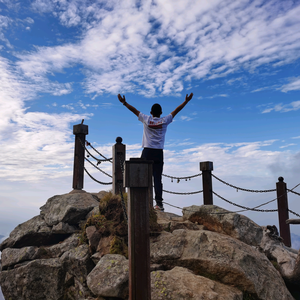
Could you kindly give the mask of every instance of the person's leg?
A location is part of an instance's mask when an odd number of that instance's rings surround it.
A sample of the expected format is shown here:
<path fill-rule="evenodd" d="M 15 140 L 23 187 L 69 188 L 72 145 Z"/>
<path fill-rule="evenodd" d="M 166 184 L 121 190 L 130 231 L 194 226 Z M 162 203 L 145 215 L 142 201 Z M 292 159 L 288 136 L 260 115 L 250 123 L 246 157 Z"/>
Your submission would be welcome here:
<path fill-rule="evenodd" d="M 153 160 L 153 171 L 154 187 L 156 204 L 162 209 L 163 209 L 162 199 L 162 181 L 163 161 L 163 150 L 161 149 L 156 149 L 144 148 L 141 157 L 142 158 L 149 160 Z"/>

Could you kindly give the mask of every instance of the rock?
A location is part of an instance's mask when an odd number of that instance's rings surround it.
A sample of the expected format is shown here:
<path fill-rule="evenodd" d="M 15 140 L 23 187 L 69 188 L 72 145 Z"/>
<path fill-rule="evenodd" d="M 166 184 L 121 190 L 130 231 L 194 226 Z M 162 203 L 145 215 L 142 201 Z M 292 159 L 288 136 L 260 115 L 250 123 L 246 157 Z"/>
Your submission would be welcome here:
<path fill-rule="evenodd" d="M 85 244 L 68 251 L 63 254 L 60 259 L 63 265 L 65 270 L 68 274 L 68 281 L 70 281 L 70 278 L 73 278 L 75 284 L 68 288 L 68 292 L 74 295 L 75 299 L 84 299 L 84 297 L 93 296 L 87 286 L 86 281 L 87 276 L 95 266 L 93 262 L 90 257 L 88 246 Z"/>
<path fill-rule="evenodd" d="M 71 225 L 76 224 L 81 220 L 85 218 L 86 216 L 94 207 L 99 205 L 98 198 L 88 193 L 76 193 L 72 194 L 67 194 L 63 195 L 55 196 L 49 199 L 45 205 L 41 207 L 41 215 L 45 220 L 48 226 L 56 225 L 61 222 L 67 223 Z"/>
<path fill-rule="evenodd" d="M 209 230 L 225 234 L 240 240 L 247 244 L 256 246 L 260 244 L 263 235 L 262 228 L 250 219 L 245 216 L 235 213 L 228 213 L 229 211 L 214 205 L 203 205 L 201 206 L 195 206 L 187 207 L 183 208 L 183 219 L 187 219 L 195 223 L 196 222 L 201 225 L 204 225 L 205 228 Z"/>
<path fill-rule="evenodd" d="M 183 218 L 179 216 L 172 213 L 168 213 L 156 211 L 157 217 L 158 215 L 158 221 L 157 219 L 158 224 L 162 226 L 163 230 L 170 232 L 172 232 L 177 229 L 183 229 L 196 230 L 203 229 L 203 226 L 198 225 L 192 222 L 187 220 L 183 220 Z"/>
<path fill-rule="evenodd" d="M 11 248 L 20 248 L 28 246 L 39 246 L 53 244 L 57 243 L 62 240 L 69 236 L 65 234 L 52 234 L 51 227 L 48 227 L 46 223 L 43 218 L 39 215 L 34 217 L 31 219 L 23 223 L 18 225 L 10 234 L 8 238 L 1 243 L 0 247 L 0 251 L 2 251 L 6 248 L 10 247 Z"/>
<path fill-rule="evenodd" d="M 246 292 L 257 295 L 260 299 L 271 300 L 292 300 L 293 298 L 285 286 L 283 280 L 270 262 L 264 255 L 254 248 L 236 239 L 213 232 L 203 230 L 195 231 L 176 230 L 172 233 L 162 234 L 151 245 L 151 262 L 164 265 L 166 269 L 170 269 L 176 266 L 181 266 L 190 269 L 197 275 L 210 276 L 225 284 L 234 286 Z M 172 250 L 174 245 L 176 250 Z"/>
<path fill-rule="evenodd" d="M 99 242 L 101 238 L 101 235 L 97 230 L 95 226 L 90 226 L 86 228 L 86 232 L 87 238 L 89 242 L 89 248 L 91 252 L 91 253 L 95 253 L 98 246 Z"/>
<path fill-rule="evenodd" d="M 182 256 L 184 248 L 186 241 L 186 231 L 182 230 L 176 230 L 172 233 L 162 232 L 161 235 L 154 239 L 152 239 L 152 243 L 150 245 L 150 257 L 152 262 L 159 262 L 163 260 L 173 260 L 178 259 Z"/>
<path fill-rule="evenodd" d="M 89 288 L 93 293 L 95 295 L 103 297 L 118 297 L 124 299 L 128 296 L 128 287 L 129 271 L 128 260 L 124 256 L 116 254 L 109 254 L 104 256 L 103 256 L 96 266 L 87 277 L 87 284 Z"/>
<path fill-rule="evenodd" d="M 35 255 L 36 257 L 37 247 L 29 246 L 31 247 L 26 247 L 19 249 L 7 248 L 2 251 L 2 257 L 1 255 L 2 265 L 2 270 L 6 270 L 8 267 L 12 267 L 17 264 L 34 259 Z"/>
<path fill-rule="evenodd" d="M 176 267 L 169 271 L 156 271 L 151 273 L 151 300 L 158 300 L 168 299 L 177 300 L 200 300 L 204 299 L 223 300 L 243 300 L 243 293 L 236 288 L 224 285 L 204 277 L 195 275 L 187 269 L 180 267 Z"/>
<path fill-rule="evenodd" d="M 99 242 L 97 248 L 97 254 L 98 252 L 100 256 L 103 256 L 110 253 L 111 244 L 114 238 L 113 236 L 110 236 L 106 237 L 102 237 Z"/>
<path fill-rule="evenodd" d="M 80 231 L 77 228 L 66 223 L 61 222 L 52 227 L 52 233 L 57 234 L 70 234 Z"/>
<path fill-rule="evenodd" d="M 79 234 L 73 234 L 73 235 L 61 242 L 52 246 L 48 246 L 40 247 L 37 252 L 36 257 L 37 258 L 56 258 L 60 257 L 66 252 L 77 247 L 79 242 Z"/>
<path fill-rule="evenodd" d="M 279 239 L 275 237 L 273 237 L 270 231 L 267 227 L 263 227 L 263 237 L 260 246 L 263 250 L 267 257 L 273 262 L 275 266 L 280 272 L 283 278 L 286 278 L 292 276 L 295 266 L 297 255 L 291 251 L 290 252 Z"/>
<path fill-rule="evenodd" d="M 60 260 L 56 258 L 57 259 L 49 259 L 35 260 L 30 262 L 26 265 L 18 268 L 6 271 L 2 271 L 0 274 L 0 279 L 2 291 L 5 299 L 16 299 L 21 300 L 25 299 L 44 300 L 63 300 L 63 293 L 64 285 L 62 284 L 64 281 L 65 273 L 62 267 Z"/>

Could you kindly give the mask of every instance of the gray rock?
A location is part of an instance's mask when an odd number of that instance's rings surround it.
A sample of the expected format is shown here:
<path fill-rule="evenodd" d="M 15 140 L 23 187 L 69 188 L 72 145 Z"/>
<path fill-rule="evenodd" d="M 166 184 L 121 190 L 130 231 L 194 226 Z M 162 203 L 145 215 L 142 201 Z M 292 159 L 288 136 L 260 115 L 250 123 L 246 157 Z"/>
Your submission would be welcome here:
<path fill-rule="evenodd" d="M 270 235 L 270 230 L 267 229 L 267 227 L 263 227 L 263 237 L 260 246 L 263 250 L 268 258 L 275 263 L 283 278 L 291 277 L 294 271 L 297 255 L 293 252 L 288 250 L 284 245 L 279 239 L 273 238 Z"/>
<path fill-rule="evenodd" d="M 0 279 L 2 291 L 5 299 L 11 299 L 26 300 L 30 299 L 39 300 L 63 300 L 63 294 L 64 286 L 62 283 L 64 282 L 65 274 L 59 259 L 43 259 L 41 260 L 35 260 L 24 266 L 14 269 L 6 271 L 2 271 L 0 274 Z"/>
<path fill-rule="evenodd" d="M 37 252 L 36 254 L 36 258 L 58 258 L 60 257 L 66 252 L 77 247 L 79 243 L 79 234 L 73 234 L 68 238 L 61 242 L 52 246 L 48 246 L 40 247 Z"/>
<path fill-rule="evenodd" d="M 202 300 L 206 299 L 221 300 L 243 300 L 243 293 L 236 288 L 222 284 L 204 277 L 196 275 L 184 268 L 180 267 L 176 267 L 169 271 L 156 271 L 151 273 L 151 300 L 158 300 L 170 299 L 175 300 Z"/>
<path fill-rule="evenodd" d="M 152 263 L 163 264 L 167 270 L 177 266 L 181 266 L 189 269 L 198 275 L 212 276 L 222 283 L 234 286 L 244 291 L 255 294 L 261 299 L 270 300 L 292 300 L 293 298 L 285 286 L 284 281 L 274 267 L 264 255 L 254 248 L 238 240 L 231 237 L 213 232 L 201 230 L 197 231 L 189 231 L 177 230 L 172 233 L 162 235 L 152 242 L 155 244 L 151 246 L 151 251 Z M 177 248 L 176 256 L 167 255 L 177 238 L 180 245 Z M 180 255 L 179 259 L 174 258 Z"/>
<path fill-rule="evenodd" d="M 19 248 L 29 246 L 37 246 L 53 244 L 61 237 L 59 235 L 55 236 L 52 235 L 51 228 L 47 226 L 44 220 L 41 216 L 36 216 L 31 219 L 23 223 L 18 225 L 10 234 L 8 238 L 1 243 L 0 247 L 0 251 L 2 251 L 6 248 L 10 247 L 11 248 Z"/>
<path fill-rule="evenodd" d="M 26 247 L 19 249 L 7 248 L 2 251 L 2 255 L 1 259 L 2 261 L 2 270 L 6 270 L 8 267 L 12 267 L 17 264 L 34 259 L 35 255 L 36 257 L 37 247 L 29 246 L 31 247 Z"/>
<path fill-rule="evenodd" d="M 193 222 L 196 222 L 201 225 L 204 225 L 206 229 L 217 232 L 225 234 L 240 240 L 247 244 L 256 246 L 260 244 L 263 235 L 262 228 L 250 219 L 245 216 L 235 213 L 228 213 L 229 211 L 214 205 L 201 205 L 203 206 L 198 206 L 185 207 L 183 210 L 183 219 L 187 219 Z"/>
<path fill-rule="evenodd" d="M 85 218 L 86 216 L 94 207 L 99 205 L 98 198 L 88 193 L 75 193 L 73 194 L 66 194 L 53 197 L 49 199 L 45 205 L 41 207 L 41 214 L 45 220 L 48 226 L 56 225 L 61 222 L 67 223 L 71 225 L 76 224 L 81 220 Z"/>
<path fill-rule="evenodd" d="M 61 222 L 52 227 L 52 233 L 55 234 L 70 234 L 80 231 L 77 228 L 66 223 Z"/>
<path fill-rule="evenodd" d="M 115 254 L 108 254 L 103 256 L 96 266 L 87 277 L 87 284 L 89 288 L 93 293 L 95 295 L 103 297 L 114 297 L 125 298 L 128 294 L 128 287 L 129 271 L 128 260 L 124 256 Z"/>

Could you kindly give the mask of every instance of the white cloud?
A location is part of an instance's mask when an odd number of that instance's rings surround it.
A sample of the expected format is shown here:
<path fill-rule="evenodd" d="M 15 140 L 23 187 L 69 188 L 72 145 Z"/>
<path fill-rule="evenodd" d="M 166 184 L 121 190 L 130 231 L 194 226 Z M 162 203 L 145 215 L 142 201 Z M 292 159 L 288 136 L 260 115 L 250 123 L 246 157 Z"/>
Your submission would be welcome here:
<path fill-rule="evenodd" d="M 226 94 L 217 94 L 213 95 L 206 98 L 214 99 L 212 98 L 224 97 L 228 97 L 228 95 Z"/>
<path fill-rule="evenodd" d="M 290 79 L 290 83 L 286 84 L 279 88 L 277 88 L 283 92 L 286 92 L 296 90 L 300 90 L 300 77 L 295 77 L 297 78 L 292 78 Z"/>
<path fill-rule="evenodd" d="M 291 146 L 298 145 L 294 143 L 291 143 L 280 147 L 281 149 L 286 148 Z"/>
<path fill-rule="evenodd" d="M 180 119 L 183 121 L 190 121 L 193 119 L 187 116 L 180 116 Z"/>
<path fill-rule="evenodd" d="M 269 107 L 263 110 L 262 113 L 269 113 L 273 111 L 278 112 L 285 112 L 296 111 L 300 109 L 300 101 L 294 101 L 288 104 L 283 105 L 282 103 L 274 105 L 273 107 Z"/>
<path fill-rule="evenodd" d="M 45 1 L 39 0 L 34 2 L 33 6 L 41 12 L 53 11 L 64 26 L 83 26 L 83 33 L 78 42 L 52 47 L 38 47 L 32 53 L 19 55 L 20 60 L 19 65 L 26 75 L 32 78 L 48 75 L 79 64 L 85 67 L 86 80 L 85 85 L 87 93 L 98 95 L 105 93 L 134 92 L 150 97 L 156 94 L 179 94 L 183 89 L 184 80 L 221 77 L 241 69 L 252 71 L 266 64 L 275 66 L 290 63 L 300 57 L 299 49 L 300 45 L 299 19 L 300 5 L 284 5 L 279 1 L 218 1 L 191 1 L 178 0 L 175 7 L 171 0 L 145 1 L 138 5 L 133 1 L 112 1 L 108 4 L 102 2 L 90 4 L 84 1 Z M 295 88 L 296 81 L 294 87 L 288 86 L 282 88 L 283 92 Z"/>

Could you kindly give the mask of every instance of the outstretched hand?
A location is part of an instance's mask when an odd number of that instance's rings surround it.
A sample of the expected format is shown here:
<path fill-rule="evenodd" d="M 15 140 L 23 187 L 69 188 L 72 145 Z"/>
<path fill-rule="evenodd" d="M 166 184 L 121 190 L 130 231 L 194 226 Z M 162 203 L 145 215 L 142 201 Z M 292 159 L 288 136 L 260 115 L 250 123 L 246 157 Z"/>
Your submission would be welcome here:
<path fill-rule="evenodd" d="M 124 104 L 126 102 L 125 95 L 123 95 L 123 97 L 119 94 L 118 93 L 118 98 L 121 103 Z"/>
<path fill-rule="evenodd" d="M 188 94 L 186 94 L 185 101 L 189 102 L 192 98 L 193 97 L 193 93 L 191 93 L 188 97 Z"/>

